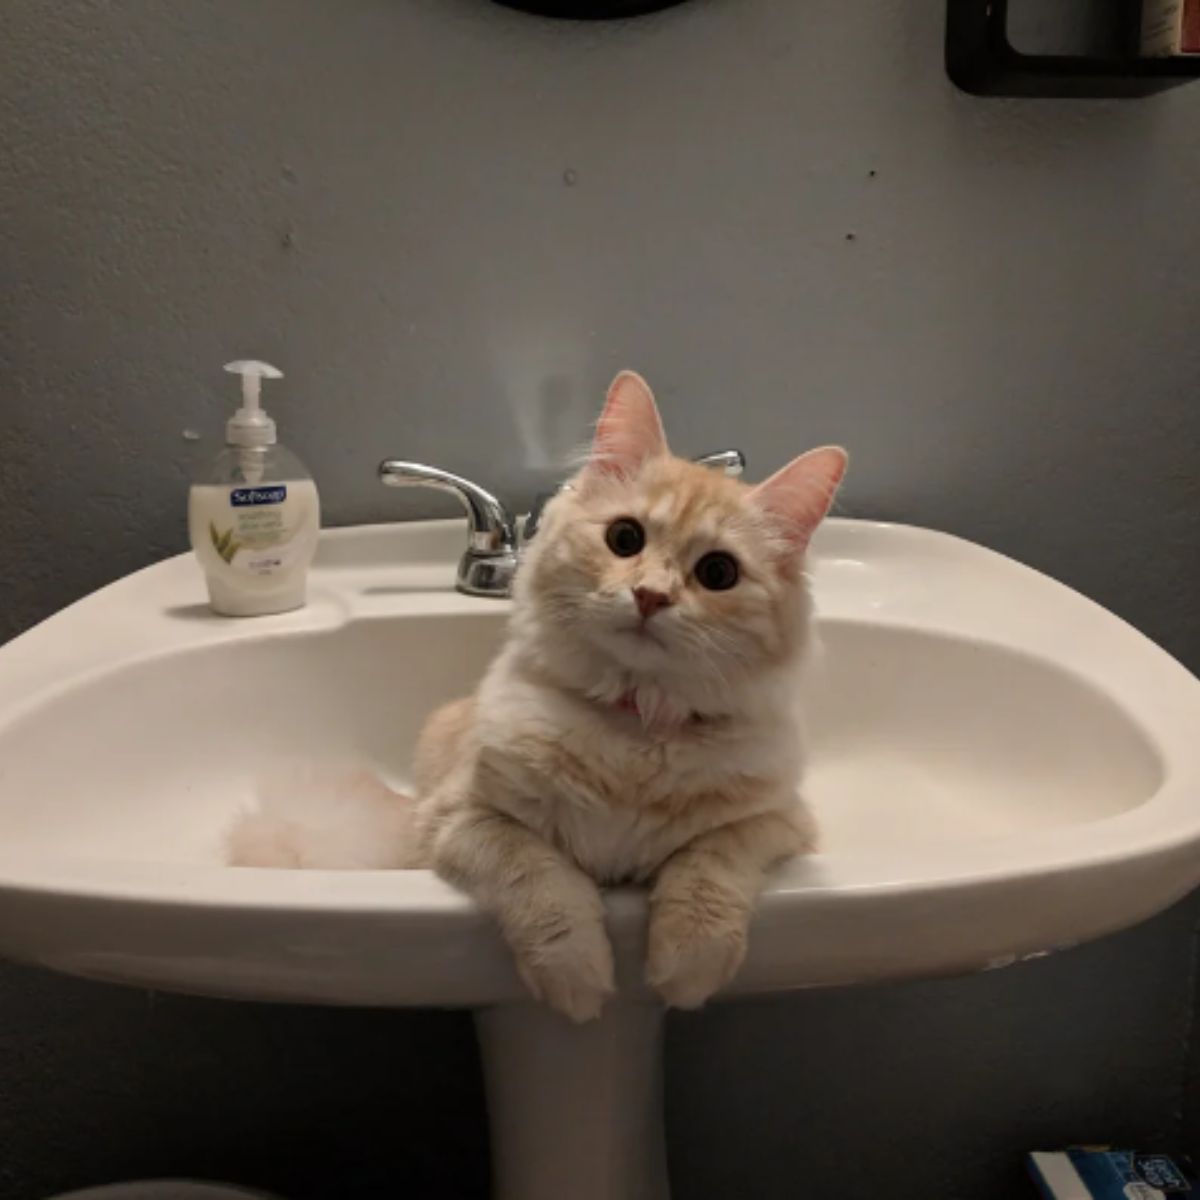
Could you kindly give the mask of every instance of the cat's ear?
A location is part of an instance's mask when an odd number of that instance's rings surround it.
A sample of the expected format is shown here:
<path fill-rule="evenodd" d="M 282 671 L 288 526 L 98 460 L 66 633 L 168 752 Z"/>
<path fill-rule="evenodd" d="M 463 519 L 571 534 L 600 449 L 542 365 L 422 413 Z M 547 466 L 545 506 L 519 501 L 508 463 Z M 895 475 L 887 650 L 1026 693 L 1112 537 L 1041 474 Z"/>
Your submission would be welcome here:
<path fill-rule="evenodd" d="M 666 438 L 652 392 L 644 380 L 633 371 L 623 371 L 615 378 L 608 391 L 605 407 L 598 421 L 587 470 L 607 474 L 632 475 L 646 460 L 668 453 Z"/>
<path fill-rule="evenodd" d="M 797 458 L 752 490 L 751 500 L 775 520 L 787 539 L 799 551 L 803 551 L 820 523 L 827 513 L 846 470 L 849 457 L 841 447 L 830 446 L 813 450 Z"/>

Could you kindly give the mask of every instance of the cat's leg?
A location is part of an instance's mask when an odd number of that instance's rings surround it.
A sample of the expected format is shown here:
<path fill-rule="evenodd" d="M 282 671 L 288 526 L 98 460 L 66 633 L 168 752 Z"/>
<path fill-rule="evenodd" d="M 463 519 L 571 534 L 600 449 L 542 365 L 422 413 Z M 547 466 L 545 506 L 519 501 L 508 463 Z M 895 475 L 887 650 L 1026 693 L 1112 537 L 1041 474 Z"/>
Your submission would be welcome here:
<path fill-rule="evenodd" d="M 596 1018 L 614 987 L 612 950 L 604 925 L 603 901 L 595 883 L 543 838 L 510 816 L 484 804 L 469 801 L 444 815 L 431 839 L 434 868 L 449 881 L 467 891 L 495 915 L 512 950 L 520 976 L 534 996 L 578 1023 Z"/>
<path fill-rule="evenodd" d="M 646 979 L 670 1006 L 688 1009 L 699 1007 L 734 977 L 745 956 L 749 924 L 768 870 L 782 861 L 812 848 L 812 829 L 804 810 L 797 812 L 772 812 L 750 817 L 702 834 L 676 852 L 660 868 L 650 896 L 649 944 Z"/>

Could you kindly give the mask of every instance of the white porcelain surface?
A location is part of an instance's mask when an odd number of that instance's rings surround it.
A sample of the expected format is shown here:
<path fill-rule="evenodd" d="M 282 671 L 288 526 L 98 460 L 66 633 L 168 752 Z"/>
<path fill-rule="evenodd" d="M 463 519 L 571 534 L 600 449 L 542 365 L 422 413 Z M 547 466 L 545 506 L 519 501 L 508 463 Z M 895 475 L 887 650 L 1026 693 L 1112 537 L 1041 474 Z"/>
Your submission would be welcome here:
<path fill-rule="evenodd" d="M 450 589 L 462 535 L 456 522 L 326 532 L 311 579 L 309 608 L 281 616 L 231 622 L 206 613 L 203 578 L 189 556 L 171 560 L 110 586 L 0 649 L 0 952 L 93 977 L 228 996 L 350 1003 L 480 1005 L 523 995 L 494 929 L 464 898 L 426 872 L 281 872 L 223 868 L 219 834 L 271 764 L 366 763 L 401 785 L 419 723 L 434 704 L 470 688 L 500 639 L 506 605 L 459 596 Z M 782 869 L 765 895 L 736 993 L 984 968 L 1101 934 L 1151 915 L 1200 882 L 1200 682 L 1126 624 L 1068 589 L 1005 558 L 949 536 L 905 527 L 831 520 L 816 541 L 812 563 L 824 650 L 811 677 L 812 797 L 826 835 L 823 854 Z M 609 916 L 625 988 L 640 989 L 643 902 L 636 892 L 613 892 Z"/>

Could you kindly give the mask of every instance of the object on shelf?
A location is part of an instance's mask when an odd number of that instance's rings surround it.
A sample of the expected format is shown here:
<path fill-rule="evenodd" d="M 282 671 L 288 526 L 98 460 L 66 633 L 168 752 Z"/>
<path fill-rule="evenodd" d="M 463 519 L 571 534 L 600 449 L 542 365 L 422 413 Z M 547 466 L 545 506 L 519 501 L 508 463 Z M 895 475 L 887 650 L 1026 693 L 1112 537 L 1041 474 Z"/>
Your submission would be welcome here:
<path fill-rule="evenodd" d="M 1144 0 L 1140 17 L 1140 52 L 1147 57 L 1164 57 L 1180 53 L 1182 40 L 1181 36 L 1184 10 L 1184 0 Z"/>
<path fill-rule="evenodd" d="M 1164 53 L 1161 47 L 1152 54 L 1145 52 L 1143 31 L 1161 21 L 1171 29 L 1169 7 L 1179 4 L 1178 47 L 1200 46 L 1200 0 L 1094 0 L 1094 20 L 1088 22 L 1087 46 L 1075 53 L 1032 51 L 1025 36 L 1015 40 L 1009 17 L 1025 15 L 1024 24 L 1037 26 L 1050 20 L 1043 8 L 1016 0 L 948 0 L 945 53 L 947 73 L 958 87 L 975 95 L 1100 98 L 1144 96 L 1200 78 L 1200 53 Z"/>
<path fill-rule="evenodd" d="M 1144 0 L 1141 13 L 1140 38 L 1140 50 L 1143 55 L 1154 57 L 1200 54 L 1200 0 Z"/>

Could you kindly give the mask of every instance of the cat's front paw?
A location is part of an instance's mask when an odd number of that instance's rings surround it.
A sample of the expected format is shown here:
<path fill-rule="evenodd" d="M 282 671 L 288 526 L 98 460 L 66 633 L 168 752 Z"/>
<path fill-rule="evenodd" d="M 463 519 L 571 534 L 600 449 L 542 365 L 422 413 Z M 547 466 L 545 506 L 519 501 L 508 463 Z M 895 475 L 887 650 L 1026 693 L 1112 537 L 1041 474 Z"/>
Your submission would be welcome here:
<path fill-rule="evenodd" d="M 513 950 L 518 972 L 533 996 L 578 1024 L 598 1018 L 605 1002 L 614 990 L 614 974 L 612 948 L 602 923 L 594 919 L 565 925 L 533 943 Z"/>
<path fill-rule="evenodd" d="M 735 976 L 745 956 L 747 943 L 747 919 L 739 912 L 717 916 L 710 912 L 696 912 L 685 901 L 657 906 L 651 917 L 646 979 L 668 1006 L 683 1009 L 697 1009 Z"/>

